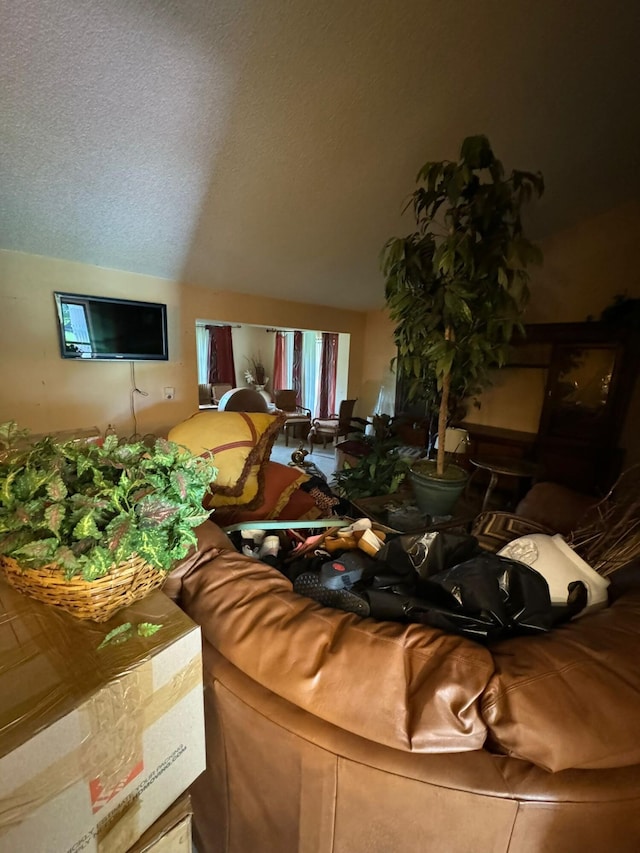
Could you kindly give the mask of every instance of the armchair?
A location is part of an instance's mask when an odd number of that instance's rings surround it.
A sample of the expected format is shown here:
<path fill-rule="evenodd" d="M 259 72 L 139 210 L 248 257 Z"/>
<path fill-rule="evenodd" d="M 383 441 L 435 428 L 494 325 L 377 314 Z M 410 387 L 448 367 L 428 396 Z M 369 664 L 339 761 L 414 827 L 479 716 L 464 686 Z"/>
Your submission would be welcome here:
<path fill-rule="evenodd" d="M 339 437 L 348 435 L 353 432 L 363 433 L 368 422 L 364 419 L 353 416 L 353 410 L 357 399 L 341 400 L 338 413 L 325 419 L 317 418 L 313 419 L 308 438 L 309 440 L 310 452 L 313 452 L 313 442 L 321 438 L 324 448 L 329 438 L 336 443 Z"/>
<path fill-rule="evenodd" d="M 283 389 L 275 391 L 274 398 L 275 407 L 286 414 L 286 419 L 283 425 L 285 437 L 285 446 L 288 446 L 289 434 L 291 428 L 294 432 L 299 426 L 307 430 L 302 437 L 306 439 L 311 423 L 311 411 L 307 408 L 298 405 L 297 400 L 297 391 L 294 389 Z"/>
<path fill-rule="evenodd" d="M 217 405 L 225 394 L 229 391 L 234 387 L 229 383 L 220 383 L 218 384 L 212 384 L 211 387 L 212 393 L 213 403 Z"/>
<path fill-rule="evenodd" d="M 222 384 L 202 383 L 198 385 L 199 397 L 199 408 L 217 408 L 220 400 L 227 391 L 231 390 L 233 386 L 230 384 Z"/>
<path fill-rule="evenodd" d="M 212 385 L 209 383 L 200 383 L 198 386 L 198 398 L 199 406 L 204 407 L 211 407 L 213 404 L 213 396 Z"/>

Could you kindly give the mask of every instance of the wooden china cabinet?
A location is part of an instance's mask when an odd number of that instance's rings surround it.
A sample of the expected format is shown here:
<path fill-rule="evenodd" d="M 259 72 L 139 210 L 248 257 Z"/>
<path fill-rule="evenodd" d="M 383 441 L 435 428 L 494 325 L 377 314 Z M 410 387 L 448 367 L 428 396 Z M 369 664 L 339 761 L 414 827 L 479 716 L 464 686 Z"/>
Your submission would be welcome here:
<path fill-rule="evenodd" d="M 538 463 L 538 479 L 552 480 L 581 491 L 604 493 L 620 473 L 624 460 L 619 441 L 640 365 L 640 341 L 634 339 L 634 329 L 597 322 L 533 324 L 526 326 L 526 338 L 515 343 L 510 366 L 544 369 L 546 377 L 544 398 L 537 432 L 526 433 L 506 428 L 480 426 L 466 422 L 459 423 L 470 432 L 469 456 L 476 457 L 503 455 L 532 459 Z M 420 434 L 419 402 L 411 410 L 404 405 L 405 396 L 400 384 L 397 390 L 396 415 L 409 424 L 418 438 L 423 438 L 425 430 Z"/>
<path fill-rule="evenodd" d="M 527 340 L 514 348 L 515 354 L 537 351 L 548 356 L 543 363 L 547 370 L 545 393 L 537 436 L 536 456 L 541 467 L 541 475 L 580 490 L 603 492 L 615 481 L 623 465 L 623 452 L 618 445 L 638 371 L 640 349 L 631 329 L 591 321 L 591 323 L 545 324 L 527 326 Z"/>

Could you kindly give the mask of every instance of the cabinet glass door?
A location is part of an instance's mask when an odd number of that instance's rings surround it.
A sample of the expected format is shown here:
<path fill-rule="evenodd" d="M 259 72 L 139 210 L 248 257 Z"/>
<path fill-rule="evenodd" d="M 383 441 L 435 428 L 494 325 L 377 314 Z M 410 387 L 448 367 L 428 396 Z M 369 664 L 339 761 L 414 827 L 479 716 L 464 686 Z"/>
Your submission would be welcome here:
<path fill-rule="evenodd" d="M 566 345 L 555 346 L 550 372 L 545 416 L 546 426 L 544 431 L 547 436 L 574 438 L 582 442 L 600 442 L 606 440 L 609 423 L 609 406 L 619 347 L 612 345 L 592 346 Z"/>

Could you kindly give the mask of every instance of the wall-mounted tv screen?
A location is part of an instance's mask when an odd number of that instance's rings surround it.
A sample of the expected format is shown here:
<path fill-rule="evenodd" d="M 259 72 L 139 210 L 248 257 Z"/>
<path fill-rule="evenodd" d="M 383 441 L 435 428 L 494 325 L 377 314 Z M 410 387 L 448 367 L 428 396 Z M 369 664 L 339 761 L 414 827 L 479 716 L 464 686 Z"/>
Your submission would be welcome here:
<path fill-rule="evenodd" d="M 58 318 L 61 354 L 63 358 L 98 360 L 168 360 L 166 308 L 164 304 L 54 292 Z"/>

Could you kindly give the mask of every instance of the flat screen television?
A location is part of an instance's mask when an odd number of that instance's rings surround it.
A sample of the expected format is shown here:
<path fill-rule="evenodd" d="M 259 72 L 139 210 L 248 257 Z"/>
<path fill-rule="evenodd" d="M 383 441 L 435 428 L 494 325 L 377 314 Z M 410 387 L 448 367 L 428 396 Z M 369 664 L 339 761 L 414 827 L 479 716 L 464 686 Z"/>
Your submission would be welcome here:
<path fill-rule="evenodd" d="M 144 361 L 149 360 L 168 360 L 166 304 L 156 303 L 56 292 L 54 296 L 57 310 L 61 355 L 64 359 L 112 360 Z"/>

